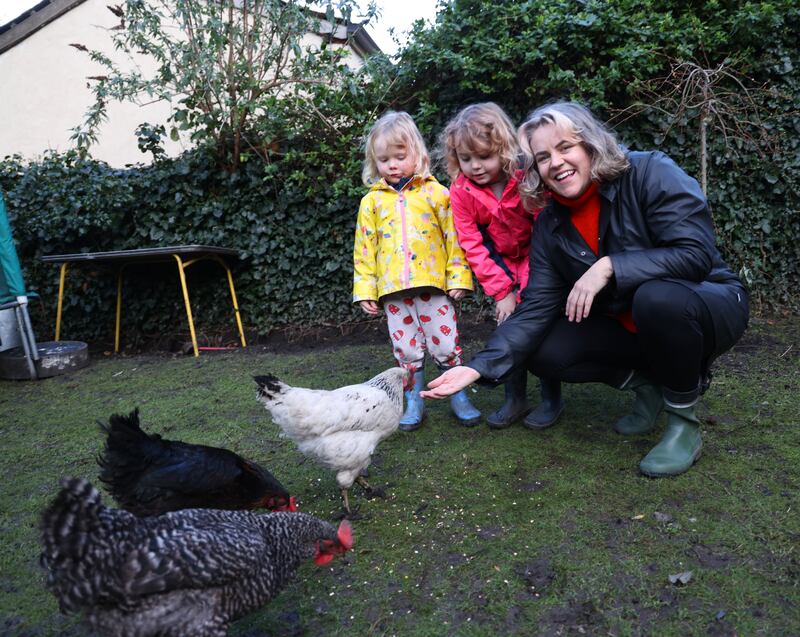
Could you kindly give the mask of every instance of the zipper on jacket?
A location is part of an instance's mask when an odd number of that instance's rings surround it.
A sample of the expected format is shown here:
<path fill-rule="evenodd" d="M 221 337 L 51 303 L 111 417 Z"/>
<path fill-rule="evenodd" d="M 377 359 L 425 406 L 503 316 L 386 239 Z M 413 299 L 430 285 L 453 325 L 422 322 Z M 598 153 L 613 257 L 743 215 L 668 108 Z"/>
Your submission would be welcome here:
<path fill-rule="evenodd" d="M 398 199 L 396 203 L 401 220 L 402 240 L 404 260 L 403 271 L 401 281 L 405 289 L 410 288 L 410 260 L 408 244 L 405 200 L 403 191 L 405 188 L 398 193 Z"/>

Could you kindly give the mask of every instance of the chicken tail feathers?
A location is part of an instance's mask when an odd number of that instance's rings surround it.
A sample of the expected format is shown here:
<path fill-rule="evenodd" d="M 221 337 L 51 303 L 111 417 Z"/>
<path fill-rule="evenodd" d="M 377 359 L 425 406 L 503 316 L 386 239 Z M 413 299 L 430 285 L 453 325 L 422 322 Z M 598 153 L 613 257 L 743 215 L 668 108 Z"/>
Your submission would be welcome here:
<path fill-rule="evenodd" d="M 97 603 L 102 596 L 106 601 L 120 597 L 118 592 L 103 589 L 103 574 L 112 571 L 110 557 L 113 553 L 115 544 L 124 542 L 124 528 L 129 527 L 137 518 L 124 512 L 115 512 L 102 505 L 100 494 L 87 480 L 79 478 L 65 478 L 60 481 L 62 489 L 43 513 L 40 524 L 42 547 L 40 562 L 46 573 L 45 585 L 56 597 L 62 612 L 69 613 L 78 612 Z M 116 525 L 111 520 L 112 514 L 127 516 Z M 104 537 L 113 538 L 113 543 L 103 540 Z"/>
<path fill-rule="evenodd" d="M 161 455 L 164 443 L 158 434 L 148 434 L 141 429 L 139 422 L 139 412 L 138 407 L 128 415 L 115 414 L 110 417 L 108 424 L 98 422 L 99 428 L 107 435 L 105 447 L 101 455 L 96 458 L 101 469 L 99 479 L 112 488 L 112 493 L 117 499 L 128 483 L 147 466 L 147 457 L 151 455 L 155 457 Z"/>
<path fill-rule="evenodd" d="M 139 441 L 148 439 L 151 437 L 141 429 L 139 419 L 139 409 L 135 408 L 129 415 L 113 414 L 109 419 L 108 425 L 98 422 L 100 429 L 108 435 L 107 447 L 111 449 L 123 449 L 132 443 L 138 443 Z"/>
<path fill-rule="evenodd" d="M 68 560 L 81 560 L 86 553 L 90 535 L 89 530 L 97 525 L 99 513 L 103 507 L 99 493 L 86 479 L 74 478 L 65 478 L 60 481 L 62 489 L 54 500 L 43 513 L 41 526 L 43 549 L 42 560 L 45 565 L 52 566 Z"/>

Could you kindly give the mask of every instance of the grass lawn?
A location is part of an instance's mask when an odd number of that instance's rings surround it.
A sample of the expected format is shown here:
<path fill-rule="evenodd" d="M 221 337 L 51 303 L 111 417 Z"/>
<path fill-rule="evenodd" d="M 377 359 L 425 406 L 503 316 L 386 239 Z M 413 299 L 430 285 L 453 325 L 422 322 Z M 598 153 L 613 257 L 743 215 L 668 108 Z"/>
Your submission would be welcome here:
<path fill-rule="evenodd" d="M 740 344 L 716 363 L 714 383 L 699 407 L 704 437 L 704 454 L 690 472 L 672 479 L 650 479 L 638 474 L 637 463 L 657 441 L 660 432 L 630 439 L 614 434 L 610 425 L 627 410 L 633 395 L 598 385 L 565 385 L 566 412 L 557 426 L 535 433 L 518 426 L 502 431 L 458 427 L 444 402 L 429 404 L 426 422 L 417 433 L 397 433 L 379 447 L 370 470 L 370 483 L 385 488 L 387 499 L 365 500 L 356 486 L 351 497 L 365 518 L 354 522 L 356 545 L 347 557 L 320 568 L 309 562 L 273 603 L 233 625 L 232 635 L 396 635 L 404 637 L 446 635 L 731 635 L 800 636 L 800 326 L 795 318 L 773 322 L 755 321 Z M 63 475 L 87 477 L 98 486 L 96 456 L 104 443 L 95 421 L 139 407 L 143 428 L 167 438 L 227 447 L 266 466 L 296 495 L 301 510 L 329 519 L 341 509 L 334 474 L 303 458 L 256 401 L 252 374 L 274 373 L 294 386 L 329 388 L 362 381 L 392 364 L 388 343 L 367 339 L 362 343 L 289 348 L 252 347 L 243 352 L 181 356 L 93 357 L 89 368 L 39 382 L 0 381 L 1 492 L 0 497 L 0 635 L 87 635 L 75 617 L 64 617 L 45 588 L 38 562 L 38 518 Z M 502 389 L 478 388 L 471 396 L 485 414 L 502 401 Z M 691 571 L 688 584 L 671 584 L 669 576 Z M 539 389 L 531 381 L 528 394 L 533 398 Z"/>

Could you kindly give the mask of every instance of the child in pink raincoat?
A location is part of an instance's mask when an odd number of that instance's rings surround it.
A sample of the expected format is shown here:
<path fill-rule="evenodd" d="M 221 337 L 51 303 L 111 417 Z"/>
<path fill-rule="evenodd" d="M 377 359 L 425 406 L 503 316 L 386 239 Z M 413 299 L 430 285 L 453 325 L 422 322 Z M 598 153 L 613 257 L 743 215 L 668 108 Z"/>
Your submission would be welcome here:
<path fill-rule="evenodd" d="M 495 315 L 498 324 L 503 322 L 514 310 L 527 283 L 530 266 L 529 254 L 533 224 L 539 210 L 525 210 L 517 188 L 523 172 L 517 169 L 519 149 L 513 125 L 504 111 L 494 103 L 482 103 L 466 107 L 447 124 L 441 136 L 441 152 L 446 161 L 448 173 L 452 180 L 450 194 L 454 220 L 459 242 L 474 273 L 486 294 L 495 300 Z M 554 425 L 563 409 L 560 382 L 541 379 L 542 404 L 531 412 L 526 396 L 527 370 L 521 368 L 505 384 L 505 403 L 486 418 L 489 428 L 502 429 L 523 418 L 525 427 L 538 429 Z"/>

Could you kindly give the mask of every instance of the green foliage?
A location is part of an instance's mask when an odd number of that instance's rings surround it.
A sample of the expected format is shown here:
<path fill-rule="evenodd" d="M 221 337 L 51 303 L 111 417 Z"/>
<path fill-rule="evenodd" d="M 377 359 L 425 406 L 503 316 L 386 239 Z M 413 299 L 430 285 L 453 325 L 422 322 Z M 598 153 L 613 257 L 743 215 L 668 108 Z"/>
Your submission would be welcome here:
<path fill-rule="evenodd" d="M 309 86 L 338 83 L 342 55 L 348 48 L 332 50 L 340 29 L 349 24 L 355 4 L 350 0 L 328 2 L 325 16 L 313 11 L 313 5 L 301 0 L 216 0 L 130 0 L 107 8 L 121 20 L 118 26 L 109 30 L 111 43 L 117 54 L 113 57 L 101 50 L 86 50 L 91 60 L 103 68 L 104 74 L 90 77 L 95 100 L 86 112 L 83 124 L 73 129 L 73 139 L 83 154 L 96 140 L 96 128 L 107 118 L 106 107 L 110 100 L 133 102 L 167 101 L 172 107 L 168 122 L 170 139 L 176 140 L 184 132 L 193 143 L 214 145 L 221 165 L 236 171 L 245 151 L 264 155 L 263 145 L 275 142 L 276 131 L 267 124 L 274 121 L 270 114 L 288 91 L 308 91 Z M 139 146 L 158 155 L 159 142 L 166 130 L 144 123 Z M 321 45 L 305 45 L 303 41 L 311 32 L 321 36 Z M 375 9 L 369 6 L 364 17 L 368 22 Z"/>
<path fill-rule="evenodd" d="M 755 90 L 761 126 L 741 123 L 752 131 L 751 142 L 711 132 L 708 196 L 714 212 L 721 248 L 732 267 L 740 271 L 750 286 L 757 306 L 800 308 L 800 247 L 794 234 L 800 220 L 800 141 L 800 96 L 799 59 L 800 8 L 792 1 L 730 3 L 718 1 L 701 5 L 683 0 L 613 1 L 540 0 L 484 2 L 477 0 L 454 0 L 444 6 L 432 28 L 419 27 L 411 44 L 402 52 L 393 99 L 395 106 L 412 112 L 424 133 L 433 138 L 454 113 L 469 103 L 491 100 L 500 103 L 518 124 L 535 107 L 553 99 L 577 99 L 616 124 L 621 139 L 632 149 L 662 149 L 699 179 L 697 110 L 675 123 L 654 108 L 641 109 L 638 117 L 624 119 L 630 108 L 638 103 L 642 85 L 667 75 L 674 61 L 695 61 L 710 69 L 724 63 L 748 80 L 747 88 Z M 730 83 L 719 88 L 742 94 L 741 86 Z M 758 127 L 767 133 L 768 143 L 758 144 Z"/>
<path fill-rule="evenodd" d="M 338 323 L 360 317 L 350 304 L 352 232 L 359 198 L 365 193 L 359 177 L 364 132 L 388 106 L 411 111 L 429 142 L 458 109 L 474 101 L 495 100 L 519 123 L 531 108 L 552 98 L 577 98 L 616 123 L 621 139 L 633 149 L 662 148 L 692 174 L 698 175 L 697 127 L 690 110 L 674 122 L 654 108 L 637 111 L 638 116 L 625 119 L 647 82 L 666 75 L 675 59 L 697 60 L 710 67 L 723 61 L 758 90 L 758 108 L 771 145 L 710 135 L 709 194 L 722 251 L 751 287 L 755 307 L 800 309 L 800 245 L 795 236 L 800 218 L 800 80 L 797 73 L 800 9 L 787 0 L 758 3 L 715 3 L 709 8 L 678 0 L 593 2 L 528 0 L 524 2 L 457 0 L 444 6 L 433 28 L 418 24 L 415 37 L 395 67 L 383 56 L 373 56 L 359 72 L 348 68 L 335 47 L 327 45 L 294 61 L 295 77 L 325 77 L 331 81 L 287 84 L 283 92 L 260 95 L 259 104 L 269 106 L 246 120 L 244 142 L 236 152 L 229 133 L 202 136 L 199 115 L 175 115 L 207 143 L 172 161 L 158 151 L 168 129 L 145 124 L 137 132 L 141 148 L 156 158 L 155 164 L 118 171 L 76 153 L 48 154 L 34 163 L 11 157 L 0 163 L 0 174 L 28 283 L 44 295 L 46 313 L 33 313 L 44 333 L 50 333 L 55 313 L 56 267 L 39 262 L 39 255 L 198 243 L 238 248 L 244 257 L 234 273 L 245 326 L 264 334 L 275 326 Z M 126 287 L 122 338 L 185 331 L 184 311 L 176 277 L 162 272 L 154 279 L 131 277 Z M 113 324 L 115 278 L 95 268 L 76 268 L 68 278 L 63 334 L 88 339 L 109 339 Z M 234 326 L 218 271 L 190 273 L 192 303 L 199 326 Z"/>

